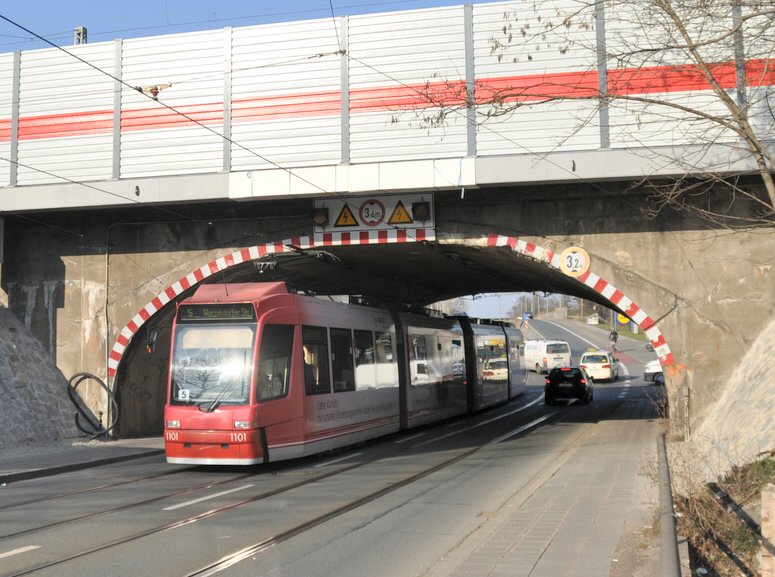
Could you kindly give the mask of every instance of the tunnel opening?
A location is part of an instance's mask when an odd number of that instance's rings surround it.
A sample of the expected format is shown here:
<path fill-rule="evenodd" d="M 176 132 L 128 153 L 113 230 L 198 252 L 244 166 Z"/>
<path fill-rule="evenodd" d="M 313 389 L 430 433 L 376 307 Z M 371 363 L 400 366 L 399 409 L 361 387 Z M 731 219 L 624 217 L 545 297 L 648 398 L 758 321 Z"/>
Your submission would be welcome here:
<path fill-rule="evenodd" d="M 673 363 L 672 354 L 654 320 L 623 292 L 591 270 L 577 276 L 570 276 L 561 270 L 559 253 L 516 238 L 495 234 L 467 241 L 437 243 L 431 234 L 421 239 L 396 236 L 375 241 L 372 236 L 340 234 L 341 238 L 329 237 L 327 243 L 311 237 L 297 237 L 247 248 L 205 264 L 172 284 L 150 301 L 121 331 L 110 353 L 108 370 L 119 406 L 119 415 L 115 436 L 121 438 L 156 436 L 161 434 L 166 393 L 172 320 L 177 302 L 189 295 L 202 283 L 234 283 L 282 280 L 295 290 L 314 295 L 353 295 L 363 304 L 386 307 L 407 306 L 420 308 L 461 296 L 485 293 L 541 291 L 575 297 L 601 305 L 629 318 L 646 336 L 664 367 Z"/>

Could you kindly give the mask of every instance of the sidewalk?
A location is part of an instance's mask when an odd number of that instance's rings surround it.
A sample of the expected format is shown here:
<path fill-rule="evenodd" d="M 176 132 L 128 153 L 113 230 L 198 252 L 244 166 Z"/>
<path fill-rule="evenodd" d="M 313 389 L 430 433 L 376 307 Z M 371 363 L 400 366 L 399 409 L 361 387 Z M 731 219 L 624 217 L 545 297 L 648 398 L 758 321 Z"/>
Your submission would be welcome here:
<path fill-rule="evenodd" d="M 162 455 L 164 450 L 164 442 L 162 437 L 115 440 L 79 440 L 63 441 L 56 445 L 21 447 L 17 449 L 0 449 L 0 485 L 27 479 L 31 479 L 153 455 Z"/>

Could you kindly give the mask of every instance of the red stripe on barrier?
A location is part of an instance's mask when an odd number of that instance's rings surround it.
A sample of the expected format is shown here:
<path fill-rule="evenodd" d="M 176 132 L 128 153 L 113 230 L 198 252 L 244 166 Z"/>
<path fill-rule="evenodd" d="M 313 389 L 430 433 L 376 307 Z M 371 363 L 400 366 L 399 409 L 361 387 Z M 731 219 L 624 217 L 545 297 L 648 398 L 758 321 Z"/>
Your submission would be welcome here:
<path fill-rule="evenodd" d="M 618 305 L 620 301 L 624 298 L 624 294 L 620 291 L 616 290 L 612 295 L 609 300 Z"/>
<path fill-rule="evenodd" d="M 116 338 L 116 342 L 122 346 L 124 346 L 128 345 L 129 341 L 124 335 L 119 333 L 118 337 Z"/>
<path fill-rule="evenodd" d="M 162 309 L 164 305 L 161 300 L 157 297 L 155 297 L 151 302 L 153 305 L 156 311 L 158 311 Z"/>
<path fill-rule="evenodd" d="M 484 79 L 476 81 L 476 97 L 479 104 L 497 99 L 509 102 L 592 98 L 598 95 L 598 76 L 596 71 L 581 71 Z M 350 113 L 361 113 L 465 104 L 464 81 L 452 81 L 350 90 Z M 240 99 L 232 102 L 232 122 L 241 122 L 342 114 L 339 91 L 322 91 L 310 93 Z M 609 96 L 708 90 L 710 86 L 695 64 L 628 69 L 609 69 L 607 73 Z M 112 133 L 113 127 L 113 114 L 112 110 L 78 111 L 23 117 L 19 118 L 19 139 L 24 140 Z M 174 111 L 164 107 L 121 110 L 121 132 L 197 126 L 194 122 L 216 126 L 223 123 L 223 102 L 177 105 Z M 766 58 L 746 62 L 746 77 L 750 87 L 775 85 L 775 69 Z M 734 61 L 709 65 L 721 88 L 731 89 L 736 87 L 736 69 Z M 11 119 L 0 119 L 0 141 L 11 141 Z"/>
<path fill-rule="evenodd" d="M 601 294 L 609 284 L 608 282 L 601 278 L 598 278 L 598 279 L 593 288 L 597 292 Z"/>
<path fill-rule="evenodd" d="M 208 267 L 212 275 L 218 272 L 219 272 L 219 267 L 217 261 L 210 261 L 212 262 L 208 263 Z"/>

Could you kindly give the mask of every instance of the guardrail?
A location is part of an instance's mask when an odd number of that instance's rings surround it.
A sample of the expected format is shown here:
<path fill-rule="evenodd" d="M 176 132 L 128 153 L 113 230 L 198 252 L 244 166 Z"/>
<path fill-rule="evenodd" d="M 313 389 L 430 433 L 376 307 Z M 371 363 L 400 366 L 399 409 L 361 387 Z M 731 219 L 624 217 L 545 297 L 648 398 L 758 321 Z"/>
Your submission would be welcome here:
<path fill-rule="evenodd" d="M 681 570 L 672 493 L 669 469 L 666 450 L 665 431 L 657 437 L 658 449 L 658 460 L 660 507 L 661 564 L 661 577 L 681 577 Z"/>

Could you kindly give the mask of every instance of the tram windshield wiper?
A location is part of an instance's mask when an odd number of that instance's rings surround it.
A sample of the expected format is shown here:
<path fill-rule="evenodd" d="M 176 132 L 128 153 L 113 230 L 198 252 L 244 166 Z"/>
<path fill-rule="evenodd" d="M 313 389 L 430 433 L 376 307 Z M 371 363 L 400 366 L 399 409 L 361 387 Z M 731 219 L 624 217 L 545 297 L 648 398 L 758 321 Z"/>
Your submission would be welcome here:
<path fill-rule="evenodd" d="M 198 405 L 199 410 L 206 413 L 210 413 L 216 410 L 221 404 L 223 398 L 231 391 L 238 379 L 232 379 L 218 394 L 212 402 L 203 411 L 204 402 Z"/>

